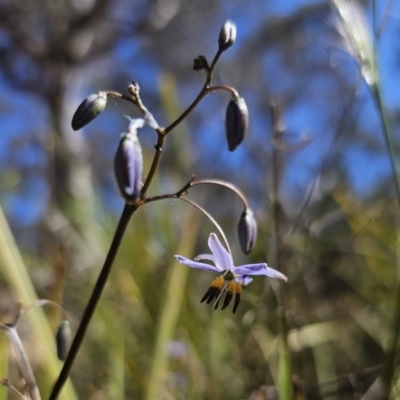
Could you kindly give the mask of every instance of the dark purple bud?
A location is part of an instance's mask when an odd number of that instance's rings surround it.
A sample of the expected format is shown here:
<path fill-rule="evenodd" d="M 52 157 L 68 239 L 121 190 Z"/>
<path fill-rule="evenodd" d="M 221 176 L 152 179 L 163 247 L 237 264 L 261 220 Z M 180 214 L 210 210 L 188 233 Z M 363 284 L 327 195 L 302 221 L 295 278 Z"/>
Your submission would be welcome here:
<path fill-rule="evenodd" d="M 114 165 L 114 169 L 117 182 L 122 197 L 129 202 L 136 202 L 140 196 L 143 167 L 143 160 L 141 146 L 136 134 L 135 129 L 129 133 L 123 135 L 121 139 L 115 156 Z"/>
<path fill-rule="evenodd" d="M 244 139 L 247 133 L 248 127 L 249 118 L 247 106 L 244 99 L 240 97 L 233 97 L 230 101 L 227 108 L 226 115 L 225 125 L 229 151 L 234 151 Z"/>
<path fill-rule="evenodd" d="M 251 252 L 253 248 L 256 241 L 257 233 L 257 224 L 253 213 L 251 209 L 247 208 L 242 212 L 238 226 L 238 234 L 240 246 L 243 253 L 247 255 Z"/>
<path fill-rule="evenodd" d="M 68 320 L 64 320 L 60 323 L 56 336 L 57 355 L 60 360 L 64 361 L 66 358 L 68 354 L 71 342 L 71 332 L 70 325 Z"/>
<path fill-rule="evenodd" d="M 236 39 L 236 35 L 237 31 L 236 26 L 233 22 L 228 20 L 229 21 L 226 21 L 221 30 L 219 35 L 218 44 L 220 49 L 224 51 L 226 50 L 233 45 Z"/>
<path fill-rule="evenodd" d="M 88 124 L 100 114 L 105 109 L 107 102 L 107 94 L 101 90 L 99 93 L 90 95 L 80 104 L 75 113 L 72 120 L 72 127 L 74 130 L 78 130 Z"/>
<path fill-rule="evenodd" d="M 193 61 L 193 70 L 197 71 L 200 70 L 206 69 L 207 71 L 209 68 L 209 66 L 206 57 L 200 55 L 195 59 Z"/>

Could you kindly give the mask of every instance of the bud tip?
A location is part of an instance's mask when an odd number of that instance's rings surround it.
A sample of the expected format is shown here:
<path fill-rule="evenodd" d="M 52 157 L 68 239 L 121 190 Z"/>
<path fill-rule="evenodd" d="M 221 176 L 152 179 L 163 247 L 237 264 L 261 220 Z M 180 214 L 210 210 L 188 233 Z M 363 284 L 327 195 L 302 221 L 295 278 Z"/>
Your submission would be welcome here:
<path fill-rule="evenodd" d="M 221 30 L 219 36 L 218 42 L 219 48 L 223 51 L 227 50 L 227 49 L 233 45 L 236 39 L 237 30 L 236 25 L 232 21 L 228 20 L 229 21 L 226 21 Z"/>

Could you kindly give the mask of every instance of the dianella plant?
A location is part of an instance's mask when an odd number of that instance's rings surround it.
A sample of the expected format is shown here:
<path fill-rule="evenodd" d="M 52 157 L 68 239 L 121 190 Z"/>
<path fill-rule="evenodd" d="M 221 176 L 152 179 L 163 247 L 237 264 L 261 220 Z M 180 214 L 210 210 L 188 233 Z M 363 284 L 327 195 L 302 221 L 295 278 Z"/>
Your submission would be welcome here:
<path fill-rule="evenodd" d="M 206 240 L 198 239 L 205 252 L 192 259 L 189 254 L 170 255 L 183 266 L 217 274 L 199 301 L 208 303 L 211 310 L 225 309 L 231 306 L 234 314 L 240 305 L 243 287 L 251 283 L 254 277 L 261 276 L 280 280 L 286 282 L 287 278 L 282 272 L 270 267 L 261 260 L 257 263 L 238 265 L 234 264 L 230 245 L 223 230 L 211 214 L 186 195 L 195 187 L 212 185 L 225 188 L 241 201 L 244 210 L 237 217 L 237 227 L 238 241 L 234 245 L 239 247 L 245 255 L 249 254 L 255 245 L 257 234 L 257 225 L 255 217 L 244 194 L 231 182 L 213 179 L 196 180 L 195 175 L 189 176 L 186 184 L 172 193 L 165 193 L 150 197 L 147 194 L 160 164 L 160 160 L 169 135 L 196 107 L 205 97 L 215 92 L 226 92 L 230 98 L 226 107 L 225 127 L 227 148 L 231 153 L 242 143 L 248 133 L 249 115 L 246 103 L 235 88 L 223 85 L 213 85 L 213 74 L 220 56 L 236 42 L 236 25 L 228 20 L 223 26 L 218 37 L 218 50 L 211 61 L 201 54 L 194 59 L 193 66 L 194 71 L 203 71 L 205 75 L 205 83 L 191 105 L 175 120 L 165 127 L 160 125 L 142 101 L 138 82 L 133 81 L 129 85 L 125 94 L 107 90 L 103 90 L 89 96 L 79 105 L 72 119 L 72 128 L 77 131 L 90 123 L 104 111 L 110 98 L 130 103 L 142 114 L 141 118 L 128 118 L 126 131 L 120 135 L 114 160 L 114 170 L 116 183 L 125 205 L 101 271 L 73 340 L 70 345 L 70 329 L 67 317 L 62 319 L 56 337 L 58 358 L 66 360 L 50 395 L 52 400 L 57 398 L 67 380 L 109 276 L 116 256 L 128 224 L 135 212 L 142 206 L 156 206 L 156 202 L 164 200 L 174 200 L 188 203 L 205 216 L 214 225 L 214 231 L 209 234 L 208 240 L 209 254 L 206 250 Z M 17 354 L 21 373 L 26 384 L 24 392 L 20 392 L 7 380 L 3 378 L 2 383 L 6 385 L 21 398 L 37 400 L 41 398 L 30 363 L 17 334 L 16 327 L 19 317 L 26 311 L 22 310 L 13 323 L 0 325 L 7 333 Z M 145 171 L 140 137 L 142 129 L 146 126 L 152 128 L 157 136 L 154 155 L 149 169 Z M 36 305 L 46 305 L 45 300 Z"/>
<path fill-rule="evenodd" d="M 331 0 L 302 8 L 293 18 L 272 24 L 259 24 L 252 39 L 243 46 L 239 57 L 254 56 L 246 62 L 237 62 L 226 70 L 226 78 L 234 79 L 234 72 L 248 85 L 263 86 L 256 96 L 263 99 L 257 112 L 247 109 L 258 106 L 243 91 L 215 80 L 219 58 L 235 44 L 237 33 L 236 24 L 228 20 L 215 36 L 216 52 L 213 58 L 198 54 L 193 61 L 193 69 L 204 81 L 191 103 L 176 111 L 173 79 L 161 74 L 160 95 L 167 115 L 165 123 L 145 98 L 154 89 L 141 82 L 128 80 L 122 93 L 101 87 L 81 102 L 80 98 L 68 116 L 76 132 L 94 121 L 105 121 L 111 104 L 124 109 L 123 125 L 113 132 L 112 159 L 105 162 L 113 172 L 114 188 L 124 202 L 116 229 L 112 222 L 112 242 L 99 240 L 100 223 L 84 234 L 101 250 L 82 265 L 82 270 L 100 259 L 101 271 L 95 282 L 65 280 L 66 303 L 76 300 L 83 316 L 75 321 L 56 303 L 23 295 L 24 304 L 0 322 L 0 393 L 23 399 L 75 399 L 69 380 L 70 373 L 83 398 L 204 399 L 227 399 L 332 400 L 361 398 L 379 400 L 399 398 L 400 278 L 400 178 L 398 152 L 397 122 L 382 88 L 379 60 L 380 43 L 394 0 L 374 1 Z M 210 154 L 223 157 L 229 182 L 221 179 L 213 164 L 205 177 L 195 168 L 185 136 L 187 118 L 193 111 L 193 119 L 203 111 L 199 105 L 211 93 L 226 100 L 219 132 L 224 132 L 226 141 L 216 150 L 210 148 Z M 368 163 L 375 166 L 375 156 L 383 154 L 388 166 L 388 179 L 364 198 L 354 197 L 348 169 L 363 164 L 354 159 L 353 144 L 372 150 Z M 62 312 L 51 328 L 57 333 L 50 339 L 38 329 L 47 324 L 43 318 L 27 333 L 24 325 L 42 305 Z M 35 336 L 35 347 L 47 342 L 55 363 L 41 370 L 26 336 Z M 360 140 L 358 121 L 369 122 L 358 110 L 366 98 L 377 121 L 369 135 Z M 236 177 L 241 175 L 262 189 L 249 201 Z M 2 213 L 0 208 L 0 265 L 13 243 L 2 238 Z M 297 191 L 285 187 L 294 174 L 308 175 Z M 233 154 L 244 142 L 250 154 L 235 166 Z M 283 71 L 283 84 L 267 86 L 272 80 L 270 66 Z M 215 190 L 221 191 L 241 208 L 225 207 L 228 203 L 209 195 Z M 18 283 L 29 295 L 31 280 L 28 273 L 20 273 Z M 182 160 L 188 160 L 182 184 L 174 180 Z M 197 286 L 188 284 L 188 274 L 200 276 Z M 310 91 L 313 107 L 307 107 L 303 93 Z M 9 276 L 17 276 L 16 262 L 7 269 Z M 329 36 L 315 38 L 315 25 Z M 154 150 L 147 148 L 147 135 L 155 142 Z M 228 219 L 236 229 L 232 235 L 226 228 Z M 177 226 L 182 235 L 177 241 L 173 230 Z M 319 104 L 324 118 L 315 118 Z M 73 269 L 68 258 L 62 263 Z M 207 110 L 207 117 L 219 110 Z M 67 248 L 63 235 L 59 242 Z M 368 13 L 362 6 L 372 6 Z"/>
<path fill-rule="evenodd" d="M 226 69 L 222 80 L 238 78 L 248 88 L 254 87 L 258 102 L 215 76 L 224 67 L 218 60 L 236 43 L 236 25 L 229 20 L 215 36 L 216 54 L 212 57 L 194 54 L 193 67 L 201 85 L 181 111 L 176 105 L 174 79 L 160 73 L 160 98 L 167 114 L 164 122 L 146 99 L 153 89 L 134 75 L 115 91 L 101 86 L 67 113 L 76 132 L 94 121 L 102 123 L 113 105 L 124 110 L 123 126 L 113 130 L 103 140 L 112 140 L 112 157 L 100 163 L 113 173 L 113 190 L 121 196 L 122 213 L 106 241 L 95 225 L 84 234 L 99 251 L 92 257 L 92 246 L 79 246 L 80 256 L 67 261 L 68 237 L 56 236 L 63 249 L 49 257 L 57 293 L 43 296 L 58 301 L 65 294 L 63 308 L 50 300 L 38 300 L 23 261 L 9 255 L 17 246 L 5 237 L 0 207 L 0 268 L 9 275 L 19 275 L 16 292 L 24 301 L 15 312 L 0 319 L 0 398 L 34 399 L 76 399 L 69 375 L 84 398 L 196 399 L 277 399 L 282 400 L 399 399 L 400 279 L 400 172 L 397 118 L 387 103 L 380 66 L 381 39 L 390 28 L 390 9 L 400 5 L 394 1 L 330 0 L 326 2 L 305 2 L 296 14 L 275 23 L 258 23 L 249 38 L 252 46 L 243 46 L 238 59 Z M 223 107 L 225 142 L 215 150 L 217 139 L 201 155 L 201 162 L 195 164 L 188 143 L 195 142 L 188 124 L 202 113 L 201 124 L 210 125 L 214 115 L 202 101 L 211 94 L 227 101 Z M 365 145 L 371 170 L 385 158 L 387 178 L 366 197 L 354 196 L 349 167 L 364 167 L 354 156 L 353 144 Z M 91 282 L 93 269 L 79 282 L 73 269 L 76 264 L 80 272 L 99 262 L 102 270 Z M 377 122 L 367 130 L 356 126 L 373 121 L 358 111 L 365 99 Z M 26 321 L 38 315 L 42 306 L 48 311 L 56 308 L 57 316 L 42 317 L 26 329 Z M 222 169 L 204 163 L 216 155 L 226 163 Z M 248 154 L 239 161 L 233 160 L 244 147 Z M 173 179 L 176 171 L 185 172 L 179 184 Z M 86 214 L 81 229 L 96 218 Z M 70 207 L 64 189 L 57 196 Z M 179 243 L 174 237 L 174 227 L 182 234 Z M 247 177 L 247 187 L 233 179 Z M 55 175 L 64 184 L 61 166 Z M 187 279 L 192 274 L 199 278 L 195 285 Z M 67 263 L 70 277 L 61 275 Z M 216 190 L 227 197 L 210 197 Z M 75 200 L 70 214 L 77 216 Z M 62 258 L 61 274 L 55 263 Z M 150 2 L 152 7 L 161 7 L 161 2 Z M 25 37 L 16 34 L 17 45 Z M 250 198 L 253 186 L 258 195 Z M 223 181 L 221 170 L 230 177 Z M 47 246 L 37 246 L 45 254 Z"/>

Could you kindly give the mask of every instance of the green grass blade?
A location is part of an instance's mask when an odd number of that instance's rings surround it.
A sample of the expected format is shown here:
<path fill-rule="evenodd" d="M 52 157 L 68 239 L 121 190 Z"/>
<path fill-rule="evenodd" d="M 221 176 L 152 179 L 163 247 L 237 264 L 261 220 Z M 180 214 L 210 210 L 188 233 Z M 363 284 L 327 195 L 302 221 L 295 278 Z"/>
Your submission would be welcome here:
<path fill-rule="evenodd" d="M 20 300 L 27 305 L 38 299 L 27 270 L 2 209 L 0 207 L 0 272 L 9 286 L 15 294 L 16 299 Z M 56 357 L 55 344 L 55 336 L 51 330 L 44 313 L 42 309 L 38 309 L 29 313 L 24 317 L 29 321 L 36 346 L 41 349 L 42 375 L 39 380 L 46 383 L 46 388 L 40 388 L 43 399 L 46 398 L 60 370 L 60 363 Z M 73 400 L 77 398 L 71 384 L 67 384 L 60 399 L 64 399 Z"/>
<path fill-rule="evenodd" d="M 8 360 L 9 348 L 9 344 L 6 332 L 4 330 L 0 330 L 0 378 L 3 378 L 8 376 Z M 7 392 L 8 390 L 6 386 L 0 384 L 0 400 L 7 400 Z"/>
<path fill-rule="evenodd" d="M 167 280 L 167 288 L 165 298 L 157 328 L 155 348 L 152 363 L 151 371 L 145 399 L 149 400 L 153 400 L 161 397 L 163 393 L 163 382 L 165 382 L 168 370 L 168 362 L 166 349 L 168 344 L 173 338 L 178 318 L 183 302 L 183 298 L 189 269 L 174 261 L 170 267 L 170 271 Z M 176 254 L 189 254 L 192 252 L 198 232 L 198 214 L 196 210 L 185 220 L 187 221 L 182 232 L 182 237 L 178 248 Z"/>
<path fill-rule="evenodd" d="M 278 381 L 279 389 L 279 400 L 292 400 L 293 396 L 292 372 L 291 361 L 291 356 L 289 348 L 287 341 L 287 336 L 286 338 L 283 334 L 280 341 L 279 350 L 279 377 Z"/>

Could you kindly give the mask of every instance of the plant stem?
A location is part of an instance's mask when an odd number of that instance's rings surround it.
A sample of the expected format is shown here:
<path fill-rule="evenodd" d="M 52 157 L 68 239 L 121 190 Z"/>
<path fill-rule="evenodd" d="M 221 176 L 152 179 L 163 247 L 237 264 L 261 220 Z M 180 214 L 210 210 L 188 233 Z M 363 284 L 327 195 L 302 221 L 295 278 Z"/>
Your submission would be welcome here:
<path fill-rule="evenodd" d="M 30 398 L 33 400 L 41 400 L 40 392 L 39 391 L 34 374 L 27 355 L 24 348 L 20 338 L 17 332 L 15 327 L 9 327 L 6 331 L 10 341 L 17 356 L 17 362 L 23 379 L 24 379 L 29 390 Z"/>
<path fill-rule="evenodd" d="M 157 143 L 155 146 L 156 152 L 154 156 L 152 164 L 148 175 L 144 183 L 141 193 L 141 204 L 143 204 L 146 194 L 147 191 L 149 187 L 154 176 L 160 161 L 165 141 L 165 135 L 159 134 L 158 133 L 158 138 Z"/>
<path fill-rule="evenodd" d="M 232 191 L 239 197 L 243 204 L 244 208 L 248 209 L 248 204 L 246 199 L 243 193 L 234 185 L 228 182 L 227 182 L 220 180 L 208 179 L 204 179 L 206 180 L 193 181 L 190 185 L 190 187 L 192 187 L 203 184 L 212 184 L 225 187 L 231 190 Z"/>
<path fill-rule="evenodd" d="M 109 251 L 102 269 L 80 324 L 63 367 L 51 393 L 49 400 L 55 400 L 58 396 L 70 373 L 72 366 L 85 336 L 87 329 L 108 279 L 113 263 L 128 223 L 133 213 L 137 210 L 138 206 L 126 204 L 121 216 L 112 242 Z"/>
<path fill-rule="evenodd" d="M 390 132 L 391 132 L 389 119 L 387 115 L 383 100 L 381 91 L 378 82 L 373 84 L 372 89 L 373 96 L 379 111 L 379 114 L 383 131 L 384 140 L 388 150 L 389 154 L 390 163 L 392 172 L 395 182 L 395 186 L 398 204 L 400 209 L 400 177 L 397 171 L 396 162 L 396 156 L 394 147 L 394 141 Z"/>
<path fill-rule="evenodd" d="M 280 321 L 279 325 L 280 331 L 279 366 L 279 396 L 281 400 L 293 400 L 292 372 L 291 363 L 291 355 L 288 343 L 288 327 L 285 313 L 286 301 L 284 287 L 280 287 L 277 296 L 278 304 L 280 311 L 279 315 Z M 275 259 L 275 267 L 286 275 L 284 248 L 282 240 L 283 213 L 279 199 L 279 182 L 281 182 L 282 170 L 282 159 L 280 156 L 280 150 L 273 147 L 272 157 L 273 185 L 273 191 L 275 243 L 276 258 Z M 274 120 L 274 130 L 273 135 L 277 135 L 280 131 L 276 129 L 280 121 Z"/>
<path fill-rule="evenodd" d="M 163 129 L 166 135 L 167 134 L 171 131 L 183 121 L 195 108 L 200 102 L 205 95 L 206 97 L 208 84 L 206 81 L 202 89 L 196 98 L 192 103 L 183 113 L 183 114 L 167 127 Z"/>
<path fill-rule="evenodd" d="M 146 204 L 152 202 L 161 200 L 172 199 L 179 199 L 184 201 L 190 204 L 196 208 L 204 214 L 217 229 L 222 237 L 228 250 L 231 255 L 232 253 L 228 241 L 222 229 L 214 218 L 203 208 L 195 202 L 183 196 L 188 193 L 188 191 L 192 185 L 194 176 L 192 176 L 191 180 L 181 189 L 175 193 L 155 196 L 145 199 L 144 203 Z M 197 182 L 209 183 L 213 182 L 214 183 L 218 181 L 209 181 L 199 181 Z M 226 184 L 225 186 L 231 186 L 227 182 L 219 181 Z"/>
<path fill-rule="evenodd" d="M 220 234 L 223 239 L 229 253 L 232 254 L 228 241 L 222 229 L 214 218 L 203 208 L 195 202 L 183 196 L 186 192 L 186 190 L 189 186 L 190 182 L 185 187 L 176 193 L 158 196 L 156 196 L 146 199 L 146 204 L 152 202 L 161 200 L 172 199 L 177 199 L 182 200 L 190 204 L 196 208 L 204 214 L 216 228 Z"/>
<path fill-rule="evenodd" d="M 198 95 L 192 103 L 176 120 L 163 130 L 166 135 L 171 131 L 183 121 L 195 108 L 205 96 L 213 91 L 212 88 L 210 91 L 210 84 L 212 79 L 213 71 L 218 60 L 223 51 L 218 50 L 207 73 L 207 78 L 205 83 L 203 87 Z M 218 90 L 229 90 L 224 87 L 218 87 L 217 91 Z"/>
<path fill-rule="evenodd" d="M 158 126 L 152 115 L 142 103 L 139 93 L 139 85 L 135 82 L 128 86 L 128 90 L 132 97 L 125 96 L 117 92 L 109 91 L 105 91 L 108 96 L 128 101 L 137 106 L 142 114 L 151 122 L 150 125 L 156 130 L 158 137 L 157 142 L 155 146 L 156 152 L 148 175 L 141 190 L 141 196 L 138 202 L 134 204 L 126 203 L 119 222 L 104 264 L 89 301 L 63 367 L 55 384 L 51 394 L 48 400 L 56 400 L 69 375 L 77 354 L 85 336 L 87 329 L 108 279 L 112 266 L 127 226 L 133 213 L 142 205 L 146 203 L 146 193 L 153 179 L 158 168 L 167 134 L 171 131 L 189 115 L 195 108 L 204 96 L 214 91 L 221 90 L 226 90 L 232 93 L 236 93 L 235 89 L 224 86 L 210 87 L 213 70 L 222 52 L 219 49 L 214 58 L 211 66 L 207 72 L 207 79 L 202 89 L 194 101 L 182 115 L 165 129 Z M 222 230 L 212 216 L 191 200 L 181 197 L 183 193 L 178 191 L 179 198 L 193 205 L 205 214 L 218 229 L 226 244 L 228 251 L 230 252 L 229 244 Z M 156 201 L 155 197 L 150 201 Z"/>
<path fill-rule="evenodd" d="M 117 99 L 121 99 L 127 101 L 136 105 L 136 102 L 130 97 L 114 91 L 105 91 L 106 95 Z"/>
<path fill-rule="evenodd" d="M 229 243 L 222 229 L 214 218 L 203 208 L 193 201 L 185 197 L 178 197 L 179 199 L 184 201 L 190 204 L 196 208 L 200 211 L 212 222 L 219 232 L 223 239 L 227 249 L 230 254 L 232 254 L 229 244 Z"/>

